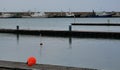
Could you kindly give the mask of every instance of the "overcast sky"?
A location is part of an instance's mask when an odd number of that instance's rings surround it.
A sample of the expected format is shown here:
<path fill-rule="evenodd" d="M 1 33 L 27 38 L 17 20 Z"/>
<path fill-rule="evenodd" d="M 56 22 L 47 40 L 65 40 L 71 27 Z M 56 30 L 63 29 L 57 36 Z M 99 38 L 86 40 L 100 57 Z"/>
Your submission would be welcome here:
<path fill-rule="evenodd" d="M 91 10 L 100 11 L 120 11 L 120 0 L 0 0 L 0 11 L 29 11 L 27 10 L 36 11 L 62 11 L 60 10 L 65 11 L 69 11 L 69 9 L 72 11 L 93 11 Z"/>

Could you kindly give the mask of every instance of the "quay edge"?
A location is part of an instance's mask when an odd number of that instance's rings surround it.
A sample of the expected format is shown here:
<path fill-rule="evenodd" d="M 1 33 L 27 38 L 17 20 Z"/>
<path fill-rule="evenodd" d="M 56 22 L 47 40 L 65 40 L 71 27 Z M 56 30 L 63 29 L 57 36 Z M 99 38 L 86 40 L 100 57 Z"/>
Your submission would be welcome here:
<path fill-rule="evenodd" d="M 98 69 L 84 68 L 73 67 L 61 66 L 56 65 L 44 64 L 37 64 L 33 66 L 29 67 L 29 65 L 28 67 L 26 63 L 20 62 L 6 61 L 0 60 L 0 70 L 96 70 Z"/>

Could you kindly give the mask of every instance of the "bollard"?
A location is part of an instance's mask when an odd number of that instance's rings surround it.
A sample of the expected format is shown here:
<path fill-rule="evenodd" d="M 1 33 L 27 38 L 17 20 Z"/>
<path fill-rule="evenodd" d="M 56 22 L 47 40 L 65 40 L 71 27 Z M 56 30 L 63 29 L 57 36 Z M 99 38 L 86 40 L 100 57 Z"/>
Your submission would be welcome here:
<path fill-rule="evenodd" d="M 19 30 L 19 26 L 17 24 L 16 29 Z"/>
<path fill-rule="evenodd" d="M 73 26 L 69 25 L 69 31 L 72 31 L 72 27 Z"/>
<path fill-rule="evenodd" d="M 17 29 L 16 32 L 18 36 L 19 34 L 19 26 L 17 24 L 16 29 Z"/>

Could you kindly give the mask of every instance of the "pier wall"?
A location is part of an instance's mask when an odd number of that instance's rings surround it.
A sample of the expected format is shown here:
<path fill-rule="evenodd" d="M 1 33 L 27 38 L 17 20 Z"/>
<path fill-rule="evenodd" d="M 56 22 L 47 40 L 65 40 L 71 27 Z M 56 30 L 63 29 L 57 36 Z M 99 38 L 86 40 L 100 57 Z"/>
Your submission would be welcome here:
<path fill-rule="evenodd" d="M 120 39 L 120 33 L 118 32 L 102 32 L 88 31 L 65 31 L 51 30 L 23 30 L 9 29 L 0 29 L 0 33 L 8 33 L 17 34 L 32 35 L 40 35 L 41 34 L 43 36 L 54 36 L 58 37 L 56 36 L 61 37 L 75 37 L 90 38 L 111 38 Z"/>

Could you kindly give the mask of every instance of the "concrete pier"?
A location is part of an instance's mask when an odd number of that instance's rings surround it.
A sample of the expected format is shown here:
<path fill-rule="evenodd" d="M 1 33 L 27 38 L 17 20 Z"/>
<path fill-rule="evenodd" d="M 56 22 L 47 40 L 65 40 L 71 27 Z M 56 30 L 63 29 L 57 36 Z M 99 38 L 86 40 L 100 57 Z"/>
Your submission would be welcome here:
<path fill-rule="evenodd" d="M 6 61 L 0 60 L 0 70 L 97 70 L 97 69 L 83 68 L 74 67 L 60 66 L 56 65 L 42 64 L 37 64 L 33 66 L 29 67 L 28 65 L 27 67 L 27 64 L 22 62 L 18 62 Z"/>
<path fill-rule="evenodd" d="M 120 23 L 116 24 L 117 23 L 111 23 L 107 22 L 109 23 L 73 23 L 70 25 L 75 26 L 81 25 L 79 26 L 120 26 Z"/>
<path fill-rule="evenodd" d="M 64 31 L 60 30 L 62 31 L 58 30 L 28 30 L 18 29 L 20 30 L 12 29 L 0 29 L 0 33 L 9 33 L 16 34 L 31 35 L 40 35 L 41 34 L 43 36 L 51 36 L 66 37 L 74 37 L 89 38 L 109 38 L 116 39 L 120 39 L 120 32 L 103 32 L 89 31 Z"/>

